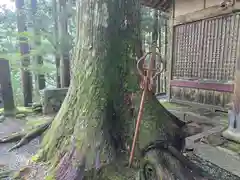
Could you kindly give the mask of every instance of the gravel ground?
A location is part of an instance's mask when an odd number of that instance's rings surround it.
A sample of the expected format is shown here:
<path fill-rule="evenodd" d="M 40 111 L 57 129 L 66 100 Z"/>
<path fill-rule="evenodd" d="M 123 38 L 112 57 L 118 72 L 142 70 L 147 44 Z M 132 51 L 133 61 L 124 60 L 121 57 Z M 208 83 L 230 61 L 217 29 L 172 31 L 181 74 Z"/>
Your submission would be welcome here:
<path fill-rule="evenodd" d="M 13 152 L 9 152 L 7 151 L 17 143 L 14 143 L 0 144 L 0 166 L 10 170 L 19 170 L 27 165 L 28 161 L 31 157 L 33 155 L 38 151 L 39 145 L 40 140 L 36 138 L 28 144 L 16 150 L 11 151 Z M 24 120 L 12 119 L 8 118 L 0 124 L 0 138 L 6 137 L 14 132 L 16 132 L 21 131 L 24 126 Z"/>

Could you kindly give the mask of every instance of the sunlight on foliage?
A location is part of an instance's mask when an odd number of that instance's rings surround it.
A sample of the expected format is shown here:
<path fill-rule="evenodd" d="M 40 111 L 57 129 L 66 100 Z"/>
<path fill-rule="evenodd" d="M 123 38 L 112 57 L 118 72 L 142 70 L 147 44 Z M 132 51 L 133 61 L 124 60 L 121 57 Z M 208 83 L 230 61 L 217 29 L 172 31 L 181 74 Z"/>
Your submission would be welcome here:
<path fill-rule="evenodd" d="M 174 109 L 182 106 L 179 105 L 174 103 L 166 102 L 161 102 L 162 105 L 167 109 Z"/>
<path fill-rule="evenodd" d="M 33 156 L 32 155 L 31 161 L 33 162 L 37 162 L 39 159 L 39 155 L 37 154 Z"/>
<path fill-rule="evenodd" d="M 17 114 L 28 114 L 32 113 L 32 108 L 22 107 L 17 107 Z M 3 113 L 4 111 L 4 109 L 2 108 L 0 108 L 0 113 Z"/>
<path fill-rule="evenodd" d="M 25 58 L 29 58 L 31 65 L 26 68 L 34 74 L 44 74 L 46 81 L 46 85 L 51 87 L 56 85 L 56 81 L 55 79 L 56 75 L 55 54 L 58 53 L 56 50 L 57 43 L 54 42 L 53 29 L 53 24 L 52 5 L 50 1 L 42 0 L 44 1 L 38 1 L 37 10 L 36 16 L 34 17 L 38 22 L 34 24 L 32 15 L 30 2 L 26 1 L 23 13 L 25 13 L 26 17 L 26 23 L 29 31 L 22 32 L 18 32 L 17 27 L 17 16 L 16 12 L 9 9 L 5 6 L 0 6 L 0 58 L 4 59 L 9 60 L 11 67 L 11 75 L 12 85 L 14 93 L 15 104 L 19 105 L 23 105 L 21 74 L 21 61 Z M 19 43 L 21 42 L 28 43 L 30 48 L 28 54 L 23 56 L 20 54 Z M 43 65 L 41 66 L 35 63 L 35 57 L 41 56 L 43 60 Z M 39 28 L 39 34 L 35 34 L 33 30 L 35 28 Z M 36 46 L 34 45 L 37 38 L 41 43 Z M 35 88 L 35 82 L 33 82 L 33 88 Z M 71 27 L 75 28 L 75 26 L 71 24 Z M 20 37 L 23 38 L 20 42 Z M 69 30 L 72 32 L 72 29 Z"/>
<path fill-rule="evenodd" d="M 17 111 L 23 113 L 32 113 L 32 108 L 22 107 L 17 107 Z"/>
<path fill-rule="evenodd" d="M 30 129 L 38 126 L 47 122 L 48 120 L 49 122 L 49 118 L 41 117 L 30 117 L 27 119 L 26 126 L 29 130 L 30 127 Z"/>

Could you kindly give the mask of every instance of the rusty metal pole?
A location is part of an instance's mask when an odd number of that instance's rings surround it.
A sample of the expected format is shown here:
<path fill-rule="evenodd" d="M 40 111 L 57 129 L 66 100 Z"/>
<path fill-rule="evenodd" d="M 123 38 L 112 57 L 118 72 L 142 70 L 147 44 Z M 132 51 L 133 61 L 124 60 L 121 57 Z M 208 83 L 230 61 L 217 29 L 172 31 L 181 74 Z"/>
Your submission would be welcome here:
<path fill-rule="evenodd" d="M 156 46 L 154 42 L 152 49 L 152 54 L 148 69 L 147 70 L 147 74 L 148 75 L 144 76 L 144 87 L 142 97 L 141 99 L 139 111 L 136 124 L 135 131 L 132 144 L 130 156 L 129 161 L 129 168 L 131 165 L 133 160 L 135 149 L 136 143 L 138 136 L 141 122 L 144 108 L 144 102 L 148 91 L 152 91 L 152 84 L 153 78 L 152 80 L 153 74 L 153 70 L 154 64 L 156 57 Z"/>

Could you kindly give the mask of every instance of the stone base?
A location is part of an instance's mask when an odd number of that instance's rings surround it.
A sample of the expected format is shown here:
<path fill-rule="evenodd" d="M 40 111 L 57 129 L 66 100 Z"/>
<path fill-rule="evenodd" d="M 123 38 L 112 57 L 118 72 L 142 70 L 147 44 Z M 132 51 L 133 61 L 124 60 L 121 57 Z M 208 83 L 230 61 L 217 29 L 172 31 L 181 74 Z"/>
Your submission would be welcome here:
<path fill-rule="evenodd" d="M 234 141 L 238 143 L 240 143 L 240 114 L 236 114 L 233 110 L 229 110 L 228 113 L 228 126 L 227 130 L 225 130 L 222 134 L 222 136 L 226 138 L 227 139 Z"/>
<path fill-rule="evenodd" d="M 239 158 L 235 156 L 224 151 L 218 149 L 212 146 L 206 144 L 198 143 L 194 152 L 194 155 L 190 157 L 191 160 L 208 173 L 211 174 L 214 179 L 219 180 L 240 180 L 240 170 L 239 172 L 240 163 Z"/>
<path fill-rule="evenodd" d="M 224 128 L 223 126 L 217 126 L 209 130 L 202 132 L 198 134 L 192 135 L 194 136 L 190 136 L 186 138 L 185 139 L 185 146 L 186 150 L 190 150 L 195 149 L 196 143 L 198 143 L 202 138 L 206 138 L 211 135 L 217 133 L 221 132 Z"/>
<path fill-rule="evenodd" d="M 202 132 L 203 130 L 203 128 L 199 125 L 197 123 L 191 122 L 193 123 L 186 124 L 184 128 L 183 129 L 184 133 L 185 132 L 186 137 L 192 136 Z"/>
<path fill-rule="evenodd" d="M 64 100 L 68 90 L 68 88 L 54 88 L 52 89 L 45 89 L 43 92 L 42 105 L 43 103 L 43 114 L 53 114 L 58 112 Z"/>
<path fill-rule="evenodd" d="M 231 140 L 235 142 L 240 143 L 240 132 L 237 132 L 233 130 L 229 129 L 228 129 L 222 133 L 222 136 L 229 140 Z"/>
<path fill-rule="evenodd" d="M 6 117 L 15 117 L 16 115 L 16 110 L 11 110 L 13 111 L 8 110 L 4 110 L 3 115 Z"/>

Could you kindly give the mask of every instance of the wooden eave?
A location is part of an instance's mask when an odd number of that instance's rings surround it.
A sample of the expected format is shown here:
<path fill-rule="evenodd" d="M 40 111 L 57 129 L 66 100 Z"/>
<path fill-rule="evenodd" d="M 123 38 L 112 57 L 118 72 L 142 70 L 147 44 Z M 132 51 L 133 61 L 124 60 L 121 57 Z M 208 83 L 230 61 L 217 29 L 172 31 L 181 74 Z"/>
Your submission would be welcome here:
<path fill-rule="evenodd" d="M 171 7 L 173 0 L 140 0 L 141 4 L 145 6 L 160 10 L 165 11 L 169 11 Z"/>

